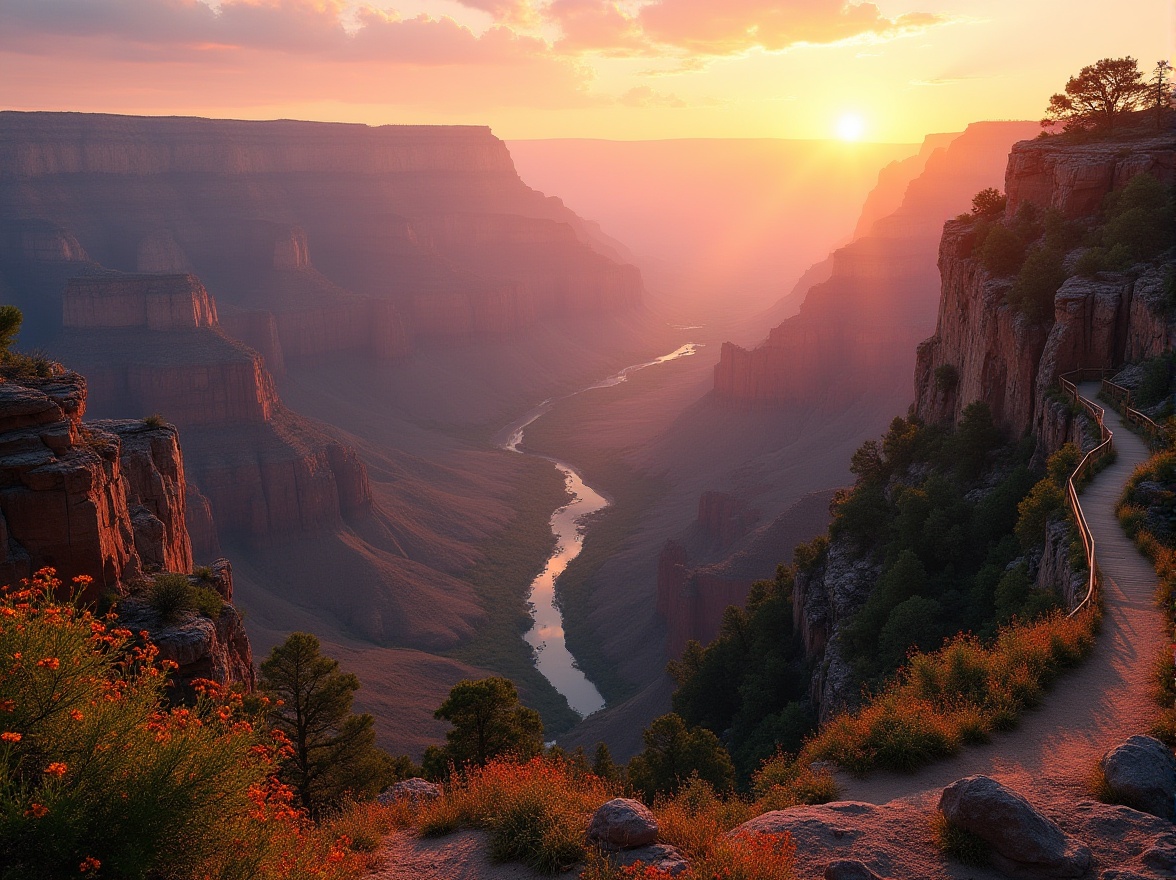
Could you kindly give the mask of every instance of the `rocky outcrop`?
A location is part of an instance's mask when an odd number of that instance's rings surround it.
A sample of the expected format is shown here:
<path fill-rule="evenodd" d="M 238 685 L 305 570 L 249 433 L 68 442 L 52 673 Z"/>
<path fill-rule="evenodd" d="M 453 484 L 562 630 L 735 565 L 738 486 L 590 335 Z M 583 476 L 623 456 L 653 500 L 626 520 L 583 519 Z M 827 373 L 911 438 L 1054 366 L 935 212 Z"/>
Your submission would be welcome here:
<path fill-rule="evenodd" d="M 1107 788 L 1116 801 L 1164 819 L 1173 819 L 1176 813 L 1176 760 L 1171 749 L 1151 736 L 1135 735 L 1108 752 L 1101 759 L 1100 766 L 1105 778 Z"/>
<path fill-rule="evenodd" d="M 92 329 L 137 328 L 155 331 L 171 331 L 214 327 L 218 322 L 215 306 L 204 287 L 195 276 L 189 274 L 173 275 L 142 274 L 138 275 L 111 274 L 106 276 L 74 278 L 68 283 L 63 294 L 63 326 L 68 329 Z"/>
<path fill-rule="evenodd" d="M 915 376 L 917 414 L 930 421 L 954 421 L 971 401 L 984 400 L 1004 430 L 1016 436 L 1032 427 L 1048 453 L 1075 431 L 1048 395 L 1061 375 L 1079 367 L 1115 367 L 1167 351 L 1176 332 L 1163 293 L 1163 267 L 1152 266 L 1121 274 L 1103 273 L 1092 278 L 1073 275 L 1055 293 L 1053 313 L 1044 321 L 1031 321 L 1004 301 L 1012 280 L 992 278 L 973 253 L 976 228 L 971 221 L 950 221 L 944 230 L 939 254 L 943 288 L 935 334 L 918 348 Z M 1162 172 L 1148 141 L 1115 146 L 1115 173 L 1099 171 L 1080 187 L 1075 183 L 1079 158 L 1109 154 L 1107 144 L 1093 153 L 1083 145 L 1058 145 L 1048 140 L 1016 145 L 1005 184 L 1019 201 L 1060 208 L 1073 215 L 1081 204 L 1093 212 L 1113 186 L 1122 185 L 1129 170 Z M 1046 174 L 1033 164 L 1044 156 L 1071 171 Z M 948 366 L 956 376 L 947 392 L 936 375 Z M 1141 161 L 1129 160 L 1139 148 L 1143 151 Z M 1061 159 L 1073 148 L 1076 160 Z"/>
<path fill-rule="evenodd" d="M 837 411 L 864 394 L 895 396 L 896 408 L 905 404 L 914 347 L 933 326 L 940 285 L 932 264 L 943 221 L 959 212 L 977 190 L 998 183 L 1010 143 L 1032 130 L 1028 123 L 975 124 L 943 146 L 944 136 L 933 136 L 924 147 L 922 172 L 908 183 L 901 203 L 884 216 L 871 217 L 868 229 L 860 223 L 857 240 L 834 253 L 831 278 L 811 288 L 799 313 L 772 330 L 766 342 L 751 351 L 725 342 L 715 372 L 715 391 L 732 400 L 795 403 Z M 877 195 L 866 203 L 870 213 L 879 211 L 878 205 L 893 205 L 894 176 L 901 180 L 910 169 L 894 168 L 893 174 L 880 177 Z"/>
<path fill-rule="evenodd" d="M 1011 876 L 1035 878 L 1062 878 L 1083 876 L 1091 866 L 1091 852 L 1087 847 L 1069 838 L 1058 825 L 1037 810 L 1022 797 L 988 776 L 973 776 L 955 782 L 942 791 L 939 808 L 948 822 L 981 838 L 991 847 L 991 859 L 998 868 Z"/>
<path fill-rule="evenodd" d="M 617 797 L 603 804 L 593 814 L 586 833 L 589 844 L 611 851 L 641 847 L 654 843 L 658 835 L 658 823 L 652 812 L 641 801 Z"/>
<path fill-rule="evenodd" d="M 157 648 L 159 661 L 169 661 L 177 665 L 169 683 L 173 688 L 188 689 L 196 679 L 208 679 L 223 685 L 240 683 L 248 690 L 255 688 L 256 678 L 251 647 L 240 613 L 233 604 L 233 583 L 231 566 L 227 560 L 219 559 L 205 576 L 195 575 L 189 577 L 193 584 L 217 590 L 224 603 L 214 618 L 192 611 L 184 612 L 175 620 L 165 620 L 141 597 L 133 596 L 118 603 L 119 623 L 134 632 L 146 631 Z"/>
<path fill-rule="evenodd" d="M 1128 147 L 1116 140 L 1087 143 L 1073 142 L 1066 138 L 1045 138 L 1023 141 L 1015 145 L 1010 155 L 1005 180 L 1007 198 L 1006 216 L 1012 218 L 1027 201 L 1041 208 L 1057 208 L 1070 218 L 1089 216 L 1099 209 L 1108 193 L 1123 186 L 1137 174 L 1148 173 L 1169 185 L 1176 181 L 1176 137 L 1170 134 L 1132 141 Z"/>

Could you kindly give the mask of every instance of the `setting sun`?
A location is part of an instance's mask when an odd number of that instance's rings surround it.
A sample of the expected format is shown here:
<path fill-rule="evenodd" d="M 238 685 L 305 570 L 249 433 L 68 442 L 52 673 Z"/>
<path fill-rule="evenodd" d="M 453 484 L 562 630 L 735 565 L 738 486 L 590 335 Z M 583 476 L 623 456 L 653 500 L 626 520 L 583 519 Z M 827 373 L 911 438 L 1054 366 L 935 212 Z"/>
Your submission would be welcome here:
<path fill-rule="evenodd" d="M 860 115 L 853 113 L 848 113 L 843 115 L 838 119 L 836 128 L 838 137 L 842 140 L 851 142 L 860 140 L 864 134 L 866 125 L 864 120 Z"/>

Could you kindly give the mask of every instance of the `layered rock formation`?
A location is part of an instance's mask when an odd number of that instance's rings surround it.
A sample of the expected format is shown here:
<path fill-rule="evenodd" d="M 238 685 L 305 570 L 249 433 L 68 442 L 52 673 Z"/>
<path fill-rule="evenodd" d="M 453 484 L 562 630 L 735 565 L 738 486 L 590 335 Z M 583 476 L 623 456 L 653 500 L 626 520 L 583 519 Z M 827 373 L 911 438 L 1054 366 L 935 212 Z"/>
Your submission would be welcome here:
<path fill-rule="evenodd" d="M 366 510 L 372 499 L 365 468 L 355 452 L 332 439 L 312 423 L 283 408 L 262 357 L 220 330 L 216 303 L 196 277 L 108 273 L 70 280 L 63 295 L 65 331 L 56 344 L 89 375 L 93 406 L 106 414 L 164 413 L 185 431 L 191 480 L 199 487 L 200 501 L 195 506 L 201 549 L 214 550 L 218 543 L 210 522 L 238 538 L 258 539 L 336 527 L 347 513 Z M 302 253 L 293 245 L 286 256 Z"/>
<path fill-rule="evenodd" d="M 893 202 L 895 188 L 912 169 L 898 166 L 881 175 L 875 197 L 867 202 L 855 241 L 833 253 L 830 279 L 811 287 L 798 315 L 773 328 L 765 342 L 751 351 L 726 342 L 715 370 L 715 391 L 730 400 L 791 403 L 839 410 L 863 394 L 885 394 L 895 397 L 897 410 L 908 394 L 913 348 L 932 328 L 939 289 L 933 260 L 943 221 L 959 212 L 977 190 L 998 184 L 1010 144 L 1034 129 L 1030 123 L 976 123 L 942 147 L 945 135 L 930 136 L 924 148 L 924 170 L 906 185 L 902 203 L 893 212 L 872 220 L 867 231 L 864 223 Z"/>
<path fill-rule="evenodd" d="M 42 263 L 91 260 L 122 272 L 198 272 L 227 307 L 272 315 L 285 359 L 366 353 L 394 358 L 409 351 L 413 337 L 509 332 L 549 315 L 567 312 L 607 313 L 632 306 L 641 296 L 641 279 L 593 225 L 520 182 L 504 144 L 483 127 L 352 125 L 4 112 L 0 118 L 0 221 L 8 230 L 0 270 L 14 278 Z M 278 364 L 271 336 L 255 316 L 244 329 L 247 340 Z M 27 331 L 44 339 L 53 334 L 52 309 L 43 314 L 21 302 L 31 320 Z"/>
<path fill-rule="evenodd" d="M 1070 277 L 1055 294 L 1053 313 L 1043 321 L 1032 321 L 1004 301 L 1013 280 L 992 277 L 973 253 L 975 226 L 967 221 L 950 221 L 945 228 L 938 259 L 944 287 L 935 335 L 919 346 L 916 369 L 917 413 L 930 421 L 956 420 L 965 405 L 977 399 L 988 403 L 997 422 L 1014 435 L 1033 428 L 1049 450 L 1063 442 L 1070 430 L 1048 396 L 1059 375 L 1079 367 L 1108 368 L 1160 354 L 1172 346 L 1173 331 L 1164 303 L 1162 268 L 1155 266 L 1125 273 L 1101 273 L 1095 277 Z M 1109 192 L 1144 171 L 1169 184 L 1176 180 L 1176 140 L 1169 136 L 1138 141 L 1075 145 L 1057 138 L 1016 143 L 1010 156 L 1006 180 L 1008 203 L 1005 217 L 1011 220 L 1026 202 L 1039 209 L 1056 208 L 1070 218 L 1091 219 Z M 936 369 L 952 367 L 958 379 L 946 388 L 935 380 Z"/>

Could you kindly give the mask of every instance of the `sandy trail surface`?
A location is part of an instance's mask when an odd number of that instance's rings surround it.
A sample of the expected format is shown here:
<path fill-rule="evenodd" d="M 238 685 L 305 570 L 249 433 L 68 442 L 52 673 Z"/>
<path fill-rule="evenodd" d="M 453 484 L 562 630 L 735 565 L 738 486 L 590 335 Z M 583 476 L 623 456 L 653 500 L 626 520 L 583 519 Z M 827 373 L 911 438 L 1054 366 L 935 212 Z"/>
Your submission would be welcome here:
<path fill-rule="evenodd" d="M 838 777 L 843 799 L 881 804 L 900 798 L 925 802 L 938 797 L 939 790 L 957 779 L 976 774 L 987 774 L 1022 792 L 1034 791 L 1040 800 L 1062 795 L 1085 796 L 1088 779 L 1102 753 L 1132 735 L 1147 731 L 1158 713 L 1152 697 L 1155 660 L 1167 643 L 1160 610 L 1155 605 L 1156 578 L 1152 566 L 1123 533 L 1114 510 L 1124 486 L 1135 467 L 1150 456 L 1146 444 L 1108 406 L 1104 420 L 1112 432 L 1118 459 L 1095 476 L 1079 497 L 1095 541 L 1096 556 L 1103 573 L 1104 618 L 1094 650 L 1081 665 L 1058 679 L 1037 708 L 1025 714 L 1015 731 L 995 735 L 989 744 L 966 748 L 951 759 L 932 764 L 912 774 L 874 773 L 860 779 L 841 773 Z M 1083 383 L 1079 393 L 1093 401 L 1098 391 L 1098 383 Z"/>

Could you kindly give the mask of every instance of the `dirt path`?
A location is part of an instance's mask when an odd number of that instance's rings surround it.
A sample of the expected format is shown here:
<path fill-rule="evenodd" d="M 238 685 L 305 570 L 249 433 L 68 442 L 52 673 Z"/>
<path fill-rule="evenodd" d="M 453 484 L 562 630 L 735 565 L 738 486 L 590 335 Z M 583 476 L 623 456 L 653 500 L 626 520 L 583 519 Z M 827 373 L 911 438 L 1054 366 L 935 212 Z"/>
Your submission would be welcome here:
<path fill-rule="evenodd" d="M 937 797 L 940 789 L 958 779 L 973 774 L 988 774 L 1021 791 L 1032 789 L 1044 795 L 1082 792 L 1097 761 L 1106 750 L 1131 735 L 1147 731 L 1157 713 L 1152 698 L 1154 661 L 1167 642 L 1160 612 L 1154 604 L 1155 572 L 1122 531 L 1114 511 L 1123 487 L 1135 467 L 1150 455 L 1145 443 L 1124 424 L 1114 410 L 1106 408 L 1106 425 L 1111 429 L 1118 456 L 1115 462 L 1097 475 L 1079 497 L 1095 540 L 1096 554 L 1104 576 L 1104 618 L 1095 649 L 1080 667 L 1063 675 L 1038 707 L 1024 716 L 1015 731 L 995 735 L 987 745 L 967 748 L 950 760 L 938 762 L 912 774 L 874 773 L 861 780 L 839 773 L 843 799 L 881 804 L 901 797 L 921 801 Z M 1094 400 L 1099 384 L 1089 382 L 1079 387 L 1082 395 Z"/>

